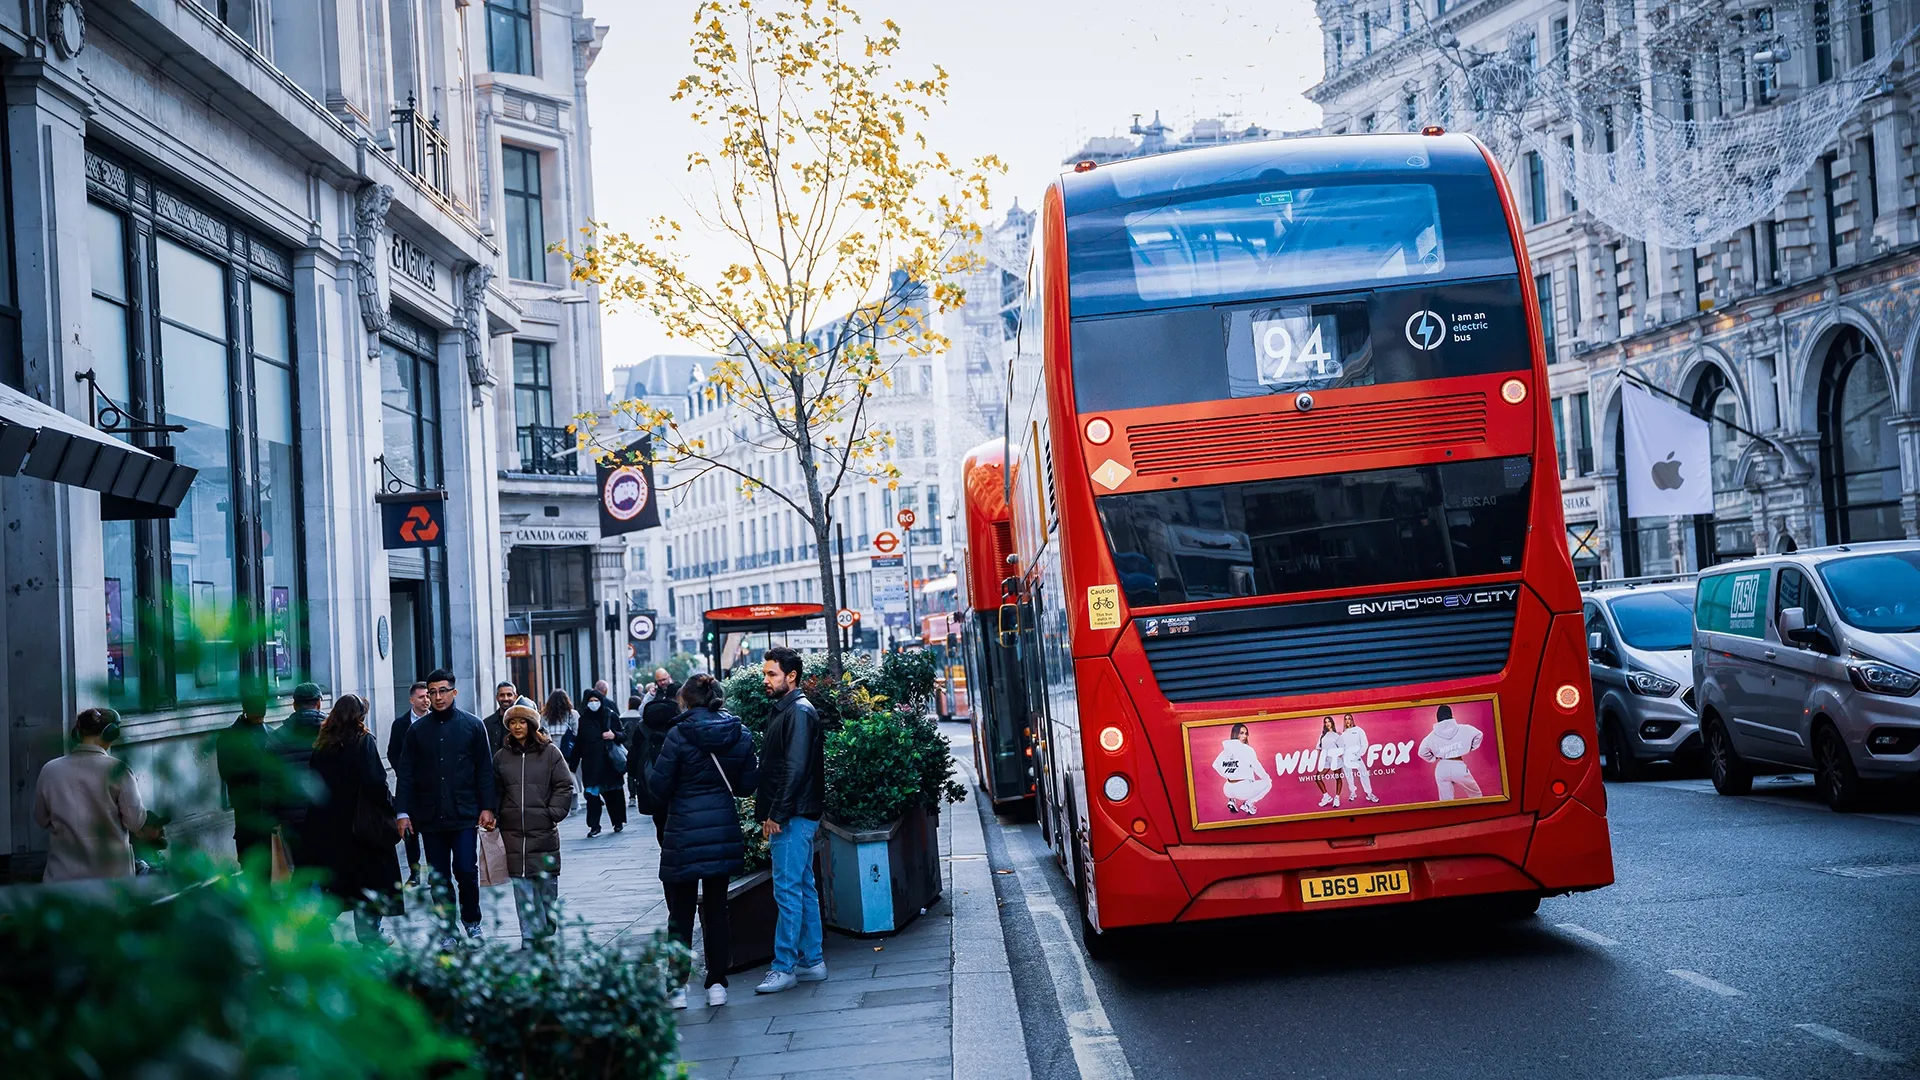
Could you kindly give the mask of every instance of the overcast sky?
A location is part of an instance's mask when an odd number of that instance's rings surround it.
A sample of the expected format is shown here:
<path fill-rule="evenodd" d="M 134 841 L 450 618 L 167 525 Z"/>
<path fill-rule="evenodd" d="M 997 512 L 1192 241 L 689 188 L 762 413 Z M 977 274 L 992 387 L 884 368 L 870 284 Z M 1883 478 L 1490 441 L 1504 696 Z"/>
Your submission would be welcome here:
<path fill-rule="evenodd" d="M 1149 119 L 1155 110 L 1182 135 L 1194 117 L 1225 116 L 1236 123 L 1286 130 L 1317 126 L 1320 111 L 1301 95 L 1321 75 L 1321 39 L 1310 1 L 1110 0 L 963 0 L 938 4 L 924 0 L 855 0 L 869 26 L 889 17 L 901 24 L 905 56 L 898 70 L 912 76 L 939 62 L 951 75 L 949 104 L 926 128 L 935 146 L 960 159 L 995 152 L 1008 163 L 1009 173 L 994 186 L 996 217 L 1014 198 L 1031 207 L 1066 157 L 1093 135 L 1124 134 L 1135 112 Z M 700 130 L 668 96 L 688 65 L 692 4 L 686 0 L 587 0 L 587 13 L 611 29 L 589 79 L 597 217 L 632 231 L 662 212 L 684 219 L 692 179 L 684 168 L 687 152 L 702 145 Z M 656 353 L 695 351 L 673 340 L 644 312 L 618 311 L 604 315 L 605 361 L 609 370 Z M 722 240 L 698 252 L 719 260 L 732 249 Z"/>

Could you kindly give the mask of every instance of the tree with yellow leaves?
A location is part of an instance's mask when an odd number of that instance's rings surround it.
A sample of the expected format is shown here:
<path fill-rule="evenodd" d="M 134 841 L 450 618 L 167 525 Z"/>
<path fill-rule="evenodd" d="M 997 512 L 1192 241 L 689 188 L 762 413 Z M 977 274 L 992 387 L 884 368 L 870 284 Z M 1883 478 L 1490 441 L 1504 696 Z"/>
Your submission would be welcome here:
<path fill-rule="evenodd" d="M 868 402 L 891 381 L 895 364 L 942 352 L 949 346 L 930 318 L 965 303 L 957 279 L 979 266 L 980 214 L 988 208 L 988 177 L 1001 167 L 991 156 L 962 164 L 931 148 L 919 128 L 948 97 L 948 75 L 937 66 L 923 78 L 900 78 L 893 73 L 902 31 L 889 19 L 875 36 L 845 0 L 703 0 L 695 7 L 692 68 L 673 94 L 713 136 L 709 148 L 688 155 L 689 172 L 711 183 L 694 206 L 699 230 L 737 244 L 735 261 L 708 281 L 697 276 L 684 245 L 687 229 L 663 216 L 641 237 L 596 226 L 570 258 L 574 282 L 600 285 L 603 302 L 650 311 L 670 333 L 719 355 L 698 392 L 738 414 L 750 448 L 715 445 L 685 432 L 673 411 L 635 400 L 615 404 L 615 417 L 652 433 L 656 464 L 675 465 L 673 489 L 715 472 L 728 474 L 745 498 L 769 497 L 790 506 L 812 531 L 824 610 L 839 608 L 831 557 L 833 500 L 846 484 L 896 484 L 899 472 L 889 459 L 893 438 L 868 416 Z M 754 462 L 788 456 L 797 461 L 801 485 L 785 491 L 757 473 Z M 583 448 L 603 457 L 614 451 L 584 422 L 577 430 Z M 839 635 L 829 632 L 829 660 L 836 675 L 842 663 Z"/>

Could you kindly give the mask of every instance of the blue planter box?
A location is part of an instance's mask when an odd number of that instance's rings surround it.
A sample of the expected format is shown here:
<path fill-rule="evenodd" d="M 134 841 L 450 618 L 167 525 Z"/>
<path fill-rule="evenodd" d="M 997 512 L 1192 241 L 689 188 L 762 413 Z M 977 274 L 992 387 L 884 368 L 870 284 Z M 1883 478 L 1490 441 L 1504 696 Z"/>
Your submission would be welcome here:
<path fill-rule="evenodd" d="M 819 834 L 825 841 L 818 865 L 824 925 L 847 933 L 864 936 L 894 934 L 940 896 L 941 884 L 938 849 L 938 816 L 917 807 L 885 829 L 852 832 L 826 820 Z"/>

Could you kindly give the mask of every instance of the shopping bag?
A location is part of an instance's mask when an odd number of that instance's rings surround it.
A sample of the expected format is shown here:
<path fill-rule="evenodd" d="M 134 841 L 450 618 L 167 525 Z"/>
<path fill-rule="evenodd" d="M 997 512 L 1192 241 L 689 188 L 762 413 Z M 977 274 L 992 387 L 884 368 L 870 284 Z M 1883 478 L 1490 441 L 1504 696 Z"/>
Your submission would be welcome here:
<path fill-rule="evenodd" d="M 276 885 L 290 881 L 294 868 L 284 841 L 279 830 L 276 829 L 271 835 L 271 868 L 270 881 Z"/>
<path fill-rule="evenodd" d="M 480 830 L 478 845 L 478 884 L 487 887 L 505 885 L 509 883 L 506 849 L 501 831 L 497 828 Z"/>

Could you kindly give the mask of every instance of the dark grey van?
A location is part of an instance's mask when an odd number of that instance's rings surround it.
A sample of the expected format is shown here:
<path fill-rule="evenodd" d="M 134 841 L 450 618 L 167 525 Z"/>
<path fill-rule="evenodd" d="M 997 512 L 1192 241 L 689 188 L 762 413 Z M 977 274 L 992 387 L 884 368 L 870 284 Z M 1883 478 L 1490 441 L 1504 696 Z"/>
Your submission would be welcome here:
<path fill-rule="evenodd" d="M 1839 812 L 1859 808 L 1867 781 L 1913 781 L 1920 776 L 1920 572 L 1920 542 L 1898 541 L 1834 546 L 1738 561 L 1701 572 L 1696 589 L 1693 667 L 1712 782 L 1722 795 L 1749 792 L 1755 767 L 1812 769 L 1822 797 Z"/>
<path fill-rule="evenodd" d="M 1597 583 L 1582 597 L 1603 775 L 1610 780 L 1633 780 L 1642 775 L 1648 763 L 1693 757 L 1700 749 L 1692 664 L 1694 587 L 1690 580 L 1669 578 Z"/>

